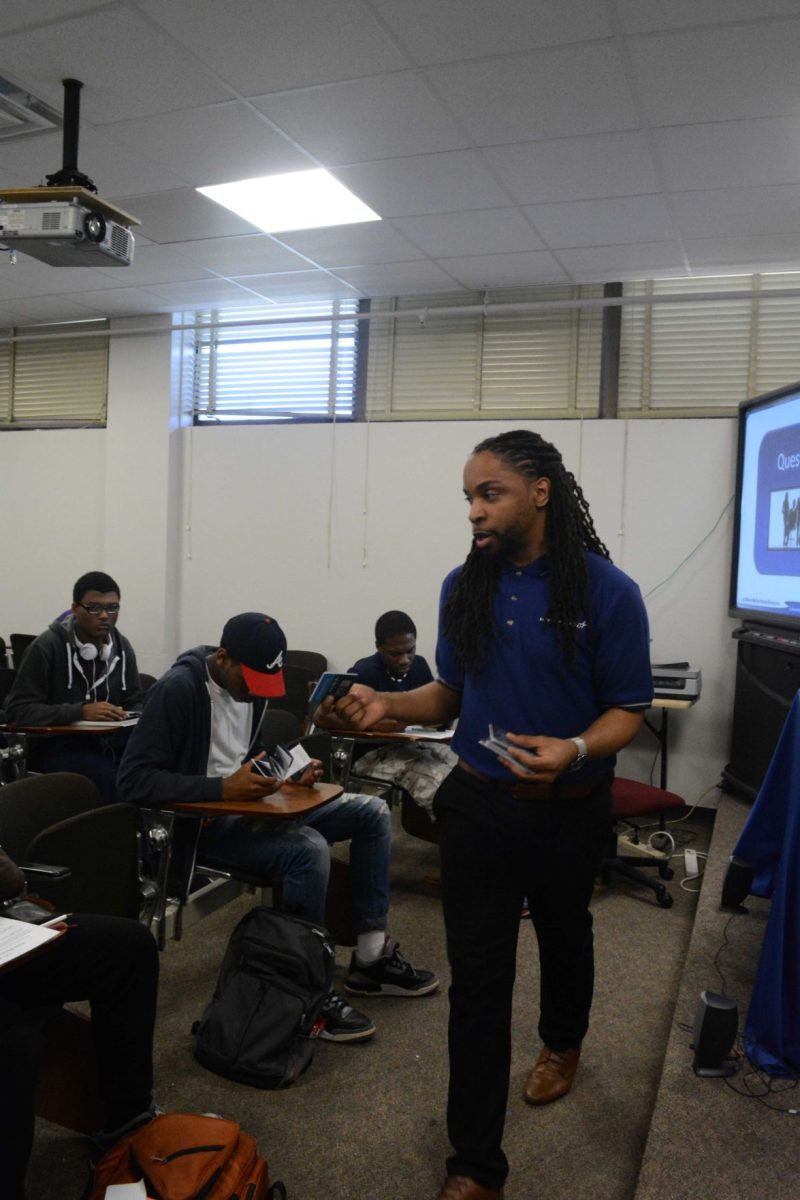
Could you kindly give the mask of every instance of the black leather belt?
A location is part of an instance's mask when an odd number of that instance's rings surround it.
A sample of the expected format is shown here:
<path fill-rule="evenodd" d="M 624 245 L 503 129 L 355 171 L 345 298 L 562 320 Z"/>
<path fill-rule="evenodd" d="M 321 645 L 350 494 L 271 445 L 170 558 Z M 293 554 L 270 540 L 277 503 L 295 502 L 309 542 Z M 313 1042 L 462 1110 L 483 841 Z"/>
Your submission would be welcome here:
<path fill-rule="evenodd" d="M 572 782 L 559 780 L 551 783 L 515 780 L 503 780 L 490 777 L 459 758 L 458 763 L 459 768 L 502 792 L 518 799 L 533 800 L 540 801 L 586 799 L 610 787 L 614 774 L 609 771 L 602 775 Z"/>

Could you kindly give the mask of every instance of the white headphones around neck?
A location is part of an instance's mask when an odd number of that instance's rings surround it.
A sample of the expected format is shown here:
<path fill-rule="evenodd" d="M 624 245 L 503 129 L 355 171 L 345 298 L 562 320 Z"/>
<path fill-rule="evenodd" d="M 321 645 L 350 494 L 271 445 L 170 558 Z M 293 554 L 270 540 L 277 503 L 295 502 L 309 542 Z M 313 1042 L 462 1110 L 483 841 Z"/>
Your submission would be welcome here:
<path fill-rule="evenodd" d="M 106 662 L 111 658 L 112 652 L 112 645 L 110 637 L 102 646 L 99 652 L 96 646 L 92 643 L 81 643 L 76 641 L 76 647 L 80 658 L 86 661 L 94 661 L 99 657 Z"/>

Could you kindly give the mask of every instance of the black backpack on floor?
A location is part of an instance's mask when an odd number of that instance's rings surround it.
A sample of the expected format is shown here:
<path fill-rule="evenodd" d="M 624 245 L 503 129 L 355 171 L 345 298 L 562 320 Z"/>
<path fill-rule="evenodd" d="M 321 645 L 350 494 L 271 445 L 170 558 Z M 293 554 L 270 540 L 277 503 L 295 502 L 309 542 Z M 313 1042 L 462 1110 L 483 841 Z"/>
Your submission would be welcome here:
<path fill-rule="evenodd" d="M 324 927 L 264 906 L 255 906 L 240 920 L 230 937 L 213 997 L 199 1022 L 192 1028 L 195 1035 L 195 1056 L 202 1065 L 223 1076 L 267 1090 L 291 1085 L 310 1065 L 315 1037 L 321 1028 L 321 1011 L 332 984 L 334 961 L 334 944 Z"/>

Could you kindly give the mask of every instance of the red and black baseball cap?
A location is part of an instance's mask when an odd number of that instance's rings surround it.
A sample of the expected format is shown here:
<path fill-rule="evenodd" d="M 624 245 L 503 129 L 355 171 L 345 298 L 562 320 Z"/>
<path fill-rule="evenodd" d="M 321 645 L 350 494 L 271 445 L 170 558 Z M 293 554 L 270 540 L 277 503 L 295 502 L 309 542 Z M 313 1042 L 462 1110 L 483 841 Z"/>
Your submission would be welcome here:
<path fill-rule="evenodd" d="M 221 645 L 242 668 L 243 677 L 251 694 L 263 697 L 274 697 L 283 696 L 286 690 L 283 674 L 283 660 L 287 645 L 285 636 L 277 622 L 266 614 L 249 612 L 237 615 L 228 620 L 223 629 Z"/>

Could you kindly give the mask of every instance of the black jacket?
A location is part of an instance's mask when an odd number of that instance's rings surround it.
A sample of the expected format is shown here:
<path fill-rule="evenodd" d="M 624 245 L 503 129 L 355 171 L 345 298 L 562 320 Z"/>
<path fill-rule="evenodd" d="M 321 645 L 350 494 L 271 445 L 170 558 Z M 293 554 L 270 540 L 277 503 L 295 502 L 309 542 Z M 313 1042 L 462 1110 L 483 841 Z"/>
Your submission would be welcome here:
<path fill-rule="evenodd" d="M 135 654 L 129 641 L 116 628 L 111 631 L 112 654 L 107 664 L 96 659 L 97 675 L 79 658 L 74 641 L 74 617 L 70 616 L 63 621 L 55 620 L 27 649 L 5 703 L 6 716 L 9 723 L 24 725 L 57 725 L 68 724 L 83 719 L 83 704 L 96 700 L 109 702 L 127 709 L 140 707 L 142 692 Z M 97 687 L 92 686 L 96 677 Z"/>
<path fill-rule="evenodd" d="M 142 715 L 131 733 L 117 776 L 117 788 L 121 800 L 151 806 L 176 801 L 188 802 L 220 801 L 222 793 L 222 778 L 206 776 L 211 734 L 211 704 L 207 684 L 206 656 L 215 652 L 216 647 L 199 646 L 181 654 L 171 668 L 149 691 Z M 266 704 L 262 698 L 256 698 L 253 703 L 250 756 L 260 751 L 260 726 Z"/>

